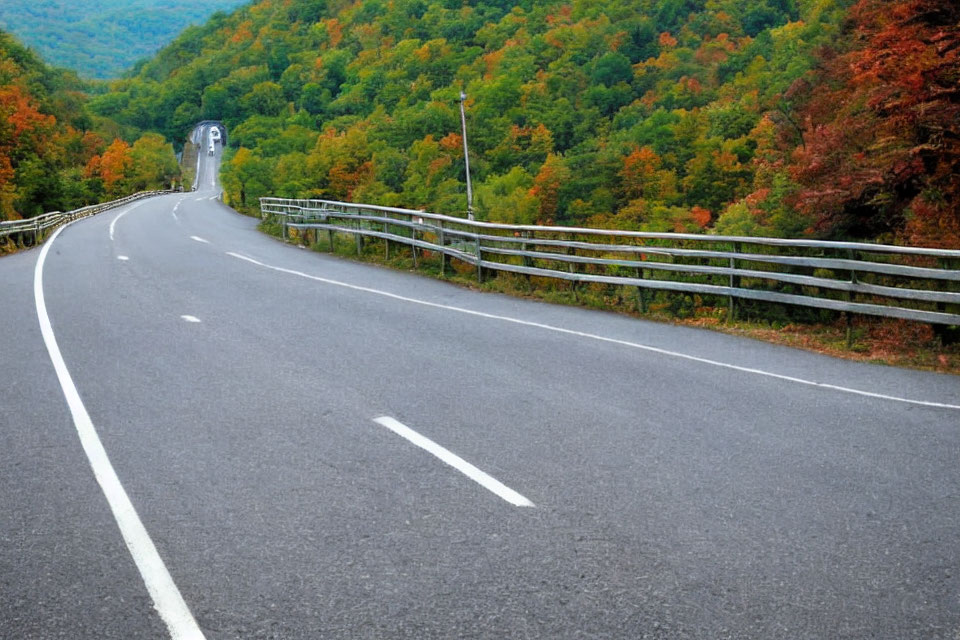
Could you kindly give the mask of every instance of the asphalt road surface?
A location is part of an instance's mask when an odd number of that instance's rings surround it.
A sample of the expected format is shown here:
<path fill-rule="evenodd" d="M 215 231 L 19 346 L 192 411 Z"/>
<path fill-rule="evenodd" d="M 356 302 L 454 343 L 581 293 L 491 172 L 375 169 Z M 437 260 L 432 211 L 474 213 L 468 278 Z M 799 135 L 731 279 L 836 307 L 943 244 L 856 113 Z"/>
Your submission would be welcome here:
<path fill-rule="evenodd" d="M 217 156 L 202 156 L 198 191 L 157 197 L 71 225 L 41 248 L 0 259 L 0 633 L 3 639 L 268 638 L 887 638 L 960 639 L 960 379 L 848 362 L 729 336 L 472 291 L 427 278 L 286 247 L 216 200 Z"/>

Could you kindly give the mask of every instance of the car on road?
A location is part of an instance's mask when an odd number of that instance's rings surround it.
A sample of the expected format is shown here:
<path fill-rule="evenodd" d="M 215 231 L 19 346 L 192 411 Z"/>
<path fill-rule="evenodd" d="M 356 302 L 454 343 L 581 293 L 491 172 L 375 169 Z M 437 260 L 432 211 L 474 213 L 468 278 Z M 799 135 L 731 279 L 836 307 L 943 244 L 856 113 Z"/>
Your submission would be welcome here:
<path fill-rule="evenodd" d="M 215 144 L 212 140 L 209 144 L 208 150 L 208 154 L 209 156 L 213 156 L 215 154 L 216 148 Z"/>
<path fill-rule="evenodd" d="M 211 144 L 221 141 L 221 135 L 218 127 L 213 127 L 210 131 L 210 138 Z"/>

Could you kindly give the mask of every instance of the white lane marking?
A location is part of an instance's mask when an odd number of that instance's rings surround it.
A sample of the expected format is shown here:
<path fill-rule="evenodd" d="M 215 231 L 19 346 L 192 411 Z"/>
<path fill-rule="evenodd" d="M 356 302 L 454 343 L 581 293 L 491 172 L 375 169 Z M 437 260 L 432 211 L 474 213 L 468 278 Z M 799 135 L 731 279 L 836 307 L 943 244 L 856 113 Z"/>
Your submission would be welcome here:
<path fill-rule="evenodd" d="M 142 577 L 157 611 L 166 625 L 173 640 L 203 640 L 204 636 L 179 591 L 115 472 L 61 354 L 47 311 L 43 291 L 43 268 L 48 252 L 59 234 L 69 225 L 65 225 L 56 231 L 43 247 L 36 264 L 34 288 L 36 308 L 43 339 L 69 408 L 83 448 L 97 480 L 107 500 L 128 549 Z"/>
<path fill-rule="evenodd" d="M 114 240 L 115 232 L 115 228 L 118 221 L 127 214 L 131 211 L 135 209 L 144 202 L 142 202 L 135 204 L 124 210 L 114 217 L 109 226 L 109 237 L 112 242 Z"/>
<path fill-rule="evenodd" d="M 128 261 L 129 259 L 129 257 L 124 255 L 118 255 L 117 258 L 117 260 L 122 261 Z"/>
<path fill-rule="evenodd" d="M 198 148 L 197 153 L 197 164 L 194 183 L 193 187 L 195 191 L 198 187 L 200 178 L 201 156 L 201 149 Z"/>
<path fill-rule="evenodd" d="M 873 392 L 805 379 L 753 368 L 741 366 L 633 342 L 598 335 L 530 321 L 421 300 L 367 287 L 359 286 L 267 264 L 244 255 L 227 251 L 228 255 L 267 269 L 353 290 L 365 292 L 419 305 L 526 326 L 632 348 L 745 373 L 758 375 L 809 386 L 867 397 L 926 407 L 960 410 L 960 405 L 912 399 Z"/>
<path fill-rule="evenodd" d="M 194 316 L 190 315 L 180 315 L 181 319 L 189 323 L 201 323 L 201 320 Z"/>
<path fill-rule="evenodd" d="M 115 217 L 111 222 L 109 229 L 109 237 L 112 242 L 114 240 L 115 230 L 116 224 L 118 220 L 129 212 L 129 209 L 122 212 Z"/>
<path fill-rule="evenodd" d="M 197 242 L 206 244 L 210 244 L 208 240 L 205 239 L 194 235 L 195 236 L 190 236 L 191 239 Z"/>
<path fill-rule="evenodd" d="M 171 212 L 173 217 L 175 221 L 179 223 L 179 219 L 177 215 L 177 210 L 178 212 L 182 200 L 179 200 L 174 207 Z"/>
<path fill-rule="evenodd" d="M 384 416 L 373 420 L 376 422 L 430 453 L 445 463 L 451 466 L 504 500 L 518 507 L 534 507 L 535 505 L 528 499 L 437 443 L 411 429 L 393 418 Z"/>

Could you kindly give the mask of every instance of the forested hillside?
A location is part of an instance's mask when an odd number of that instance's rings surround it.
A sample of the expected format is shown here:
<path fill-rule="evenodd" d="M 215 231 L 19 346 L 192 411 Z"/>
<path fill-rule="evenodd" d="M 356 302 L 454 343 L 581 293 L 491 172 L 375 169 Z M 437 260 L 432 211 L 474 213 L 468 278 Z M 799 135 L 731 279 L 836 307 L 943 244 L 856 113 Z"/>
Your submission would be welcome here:
<path fill-rule="evenodd" d="M 172 146 L 157 133 L 146 133 L 131 145 L 119 137 L 121 129 L 116 123 L 89 115 L 86 110 L 87 86 L 72 73 L 47 67 L 31 52 L 7 34 L 0 32 L 0 220 L 28 217 L 55 210 L 63 211 L 143 189 L 161 187 L 180 174 Z"/>
<path fill-rule="evenodd" d="M 119 77 L 141 59 L 152 55 L 175 38 L 188 25 L 201 23 L 217 10 L 227 10 L 242 4 L 244 0 L 205 0 L 201 2 L 186 0 L 77 0 L 68 3 L 58 0 L 3 0 L 0 4 L 0 28 L 12 33 L 38 52 L 48 63 L 72 69 L 85 78 L 102 79 Z"/>
<path fill-rule="evenodd" d="M 288 1 L 265 0 L 191 30 L 92 105 L 97 113 L 178 140 L 200 118 L 222 119 L 231 128 L 231 151 L 223 177 L 231 200 L 243 207 L 258 195 L 318 196 L 462 213 L 466 205 L 458 97 L 464 89 L 478 216 L 492 220 L 602 225 L 653 230 L 881 238 L 958 245 L 957 152 L 958 8 L 935 0 L 754 0 L 596 0 L 576 2 L 430 3 L 424 0 Z"/>

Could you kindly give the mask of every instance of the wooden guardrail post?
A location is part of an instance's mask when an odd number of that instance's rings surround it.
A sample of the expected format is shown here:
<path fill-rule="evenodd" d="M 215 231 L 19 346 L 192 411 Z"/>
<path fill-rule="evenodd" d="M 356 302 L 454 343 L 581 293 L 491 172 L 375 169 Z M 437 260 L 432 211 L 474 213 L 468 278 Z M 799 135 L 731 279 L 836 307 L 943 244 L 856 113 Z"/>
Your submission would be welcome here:
<path fill-rule="evenodd" d="M 638 286 L 637 289 L 638 305 L 638 309 L 641 314 L 647 314 L 647 291 L 645 286 Z M 645 279 L 645 274 L 643 268 L 638 268 L 635 270 L 637 279 L 641 280 Z"/>
<path fill-rule="evenodd" d="M 446 266 L 445 237 L 443 224 L 443 220 L 437 220 L 438 228 L 438 243 L 441 247 L 440 258 L 440 269 L 441 277 L 446 277 Z"/>
<path fill-rule="evenodd" d="M 942 344 L 947 345 L 960 341 L 960 323 L 952 325 L 934 325 L 934 334 L 940 337 Z M 936 307 L 937 311 L 955 314 L 960 313 L 960 303 L 949 304 L 944 302 L 937 302 Z M 960 260 L 947 258 L 942 258 L 937 261 L 939 268 L 950 270 L 960 269 Z M 948 292 L 960 292 L 960 282 L 953 281 L 953 282 L 948 281 L 943 288 Z"/>
<path fill-rule="evenodd" d="M 413 261 L 413 265 L 416 270 L 419 266 L 417 247 L 415 243 L 417 240 L 417 231 L 416 227 L 410 227 L 411 247 L 411 252 Z M 411 217 L 411 221 L 416 225 L 416 219 Z"/>
<path fill-rule="evenodd" d="M 521 237 L 526 241 L 521 243 L 521 251 L 525 253 L 528 251 L 528 244 L 526 240 L 530 239 L 534 239 L 532 233 L 528 231 L 524 231 L 520 233 L 515 232 L 515 236 L 519 235 Z M 533 260 L 530 256 L 524 255 L 521 257 L 522 265 L 529 268 L 534 266 Z M 531 274 L 527 273 L 525 276 L 525 282 L 528 290 L 532 290 L 533 287 Z M 535 244 L 533 248 L 537 248 Z"/>
<path fill-rule="evenodd" d="M 735 289 L 740 287 L 740 277 L 733 272 L 736 268 L 736 259 L 733 257 L 729 257 L 729 267 L 731 270 L 728 280 L 728 287 Z M 728 295 L 728 306 L 727 321 L 733 323 L 737 317 L 736 300 L 735 295 Z M 734 252 L 738 254 L 741 252 L 741 245 L 738 241 L 733 244 Z"/>
<path fill-rule="evenodd" d="M 483 275 L 481 261 L 482 263 L 482 255 L 481 240 L 479 236 L 479 232 L 477 232 L 475 253 L 477 262 L 476 266 L 477 270 L 477 279 L 478 283 L 482 284 L 483 280 Z"/>
<path fill-rule="evenodd" d="M 853 314 L 849 311 L 845 311 L 846 337 L 846 345 L 847 349 L 851 349 L 853 346 Z M 856 285 L 857 281 L 857 274 L 856 270 L 852 269 L 850 271 L 850 280 L 851 284 Z M 848 302 L 852 302 L 854 297 L 852 291 L 846 291 L 846 298 Z M 848 259 L 855 260 L 856 258 L 853 250 L 848 250 L 847 255 Z"/>
<path fill-rule="evenodd" d="M 385 252 L 384 259 L 389 261 L 390 255 L 390 242 L 389 238 L 384 238 Z M 384 234 L 389 234 L 389 223 L 384 221 L 383 226 L 383 230 Z M 384 218 L 389 218 L 389 215 L 384 214 Z"/>

